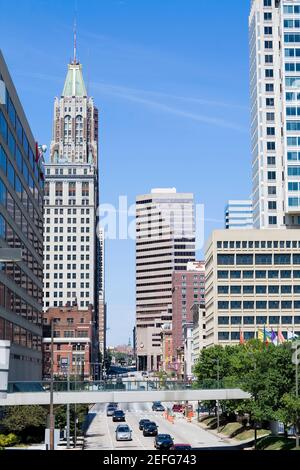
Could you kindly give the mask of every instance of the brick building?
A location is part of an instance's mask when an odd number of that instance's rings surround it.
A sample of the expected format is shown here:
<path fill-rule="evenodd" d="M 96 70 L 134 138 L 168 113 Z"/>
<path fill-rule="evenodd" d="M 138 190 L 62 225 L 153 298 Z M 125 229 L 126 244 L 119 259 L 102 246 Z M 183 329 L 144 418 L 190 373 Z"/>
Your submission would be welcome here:
<path fill-rule="evenodd" d="M 178 349 L 183 347 L 184 343 L 184 325 L 193 321 L 193 317 L 191 309 L 195 303 L 204 303 L 205 285 L 205 266 L 204 262 L 191 262 L 187 264 L 187 270 L 183 271 L 174 271 L 172 279 L 173 288 L 172 303 L 172 319 L 173 341 L 173 355 L 176 359 Z"/>
<path fill-rule="evenodd" d="M 43 373 L 44 378 L 50 378 L 51 362 L 51 321 L 53 318 L 54 338 L 54 375 L 59 376 L 66 375 L 69 369 L 70 375 L 76 375 L 83 379 L 90 379 L 92 374 L 91 363 L 91 359 L 93 328 L 93 310 L 91 304 L 87 310 L 80 310 L 78 306 L 68 307 L 58 307 L 50 308 L 47 313 L 47 318 L 45 319 L 43 345 L 44 360 Z"/>

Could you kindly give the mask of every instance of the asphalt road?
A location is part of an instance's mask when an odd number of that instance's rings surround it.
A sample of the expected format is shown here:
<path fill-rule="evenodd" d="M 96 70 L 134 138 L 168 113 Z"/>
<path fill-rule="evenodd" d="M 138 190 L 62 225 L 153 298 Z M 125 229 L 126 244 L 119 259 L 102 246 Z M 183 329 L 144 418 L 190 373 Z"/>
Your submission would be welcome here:
<path fill-rule="evenodd" d="M 186 421 L 186 419 L 180 416 L 176 417 L 174 424 L 171 423 L 164 418 L 162 413 L 151 411 L 152 403 L 147 403 L 131 404 L 123 403 L 118 407 L 126 413 L 126 422 L 133 431 L 132 435 L 133 440 L 129 442 L 116 442 L 115 433 L 118 423 L 114 423 L 111 417 L 106 416 L 106 405 L 98 404 L 93 407 L 90 412 L 91 423 L 86 434 L 86 450 L 135 450 L 139 449 L 150 450 L 154 450 L 154 437 L 144 437 L 138 426 L 139 420 L 143 418 L 147 418 L 155 421 L 158 426 L 158 432 L 164 434 L 170 434 L 173 438 L 175 443 L 180 443 L 189 444 L 193 447 L 197 448 L 218 447 L 228 446 L 228 442 L 225 441 L 200 428 L 196 423 Z M 171 406 L 171 404 L 163 404 L 166 406 Z"/>

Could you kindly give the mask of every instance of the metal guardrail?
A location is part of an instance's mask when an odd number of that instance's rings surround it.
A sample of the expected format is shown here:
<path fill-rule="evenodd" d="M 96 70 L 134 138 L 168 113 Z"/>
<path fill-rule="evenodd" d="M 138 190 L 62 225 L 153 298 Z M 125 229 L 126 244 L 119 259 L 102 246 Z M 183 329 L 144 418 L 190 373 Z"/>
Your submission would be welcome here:
<path fill-rule="evenodd" d="M 55 392 L 95 392 L 124 391 L 128 392 L 133 391 L 169 391 L 192 390 L 212 390 L 229 388 L 221 381 L 209 380 L 198 383 L 194 383 L 178 381 L 154 381 L 149 380 L 145 381 L 122 381 L 118 382 L 108 381 L 70 381 L 69 383 L 66 381 L 54 381 L 53 386 Z M 51 383 L 50 381 L 44 381 L 40 382 L 8 382 L 8 394 L 13 393 L 24 393 L 49 392 Z M 234 384 L 234 388 L 240 387 L 240 384 Z"/>

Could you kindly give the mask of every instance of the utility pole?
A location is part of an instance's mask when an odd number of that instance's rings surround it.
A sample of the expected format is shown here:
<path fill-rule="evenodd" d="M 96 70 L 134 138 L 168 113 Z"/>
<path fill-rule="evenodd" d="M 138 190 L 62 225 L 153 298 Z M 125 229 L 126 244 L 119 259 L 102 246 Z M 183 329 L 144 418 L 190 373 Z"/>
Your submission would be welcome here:
<path fill-rule="evenodd" d="M 67 449 L 70 449 L 70 405 L 71 404 L 67 403 L 67 414 L 66 418 L 67 436 Z M 67 391 L 70 392 L 70 358 L 68 361 L 67 384 Z"/>
<path fill-rule="evenodd" d="M 50 450 L 54 450 L 54 433 L 55 425 L 54 408 L 53 399 L 54 377 L 54 323 L 52 318 L 51 321 L 51 372 L 50 393 L 50 406 L 49 427 L 49 432 Z"/>
<path fill-rule="evenodd" d="M 295 364 L 296 368 L 295 380 L 296 382 L 296 397 L 298 400 L 299 396 L 299 385 L 298 368 L 300 360 L 298 356 L 300 352 L 300 341 L 295 341 L 293 345 L 292 346 L 293 351 L 296 351 L 293 353 L 292 362 Z M 299 438 L 298 425 L 299 417 L 297 414 L 296 421 L 296 449 L 299 449 Z"/>
<path fill-rule="evenodd" d="M 219 435 L 220 429 L 220 423 L 219 406 L 219 400 L 217 400 L 217 431 Z M 219 362 L 220 362 L 218 357 L 217 362 L 217 381 L 218 391 L 220 388 L 220 379 Z"/>

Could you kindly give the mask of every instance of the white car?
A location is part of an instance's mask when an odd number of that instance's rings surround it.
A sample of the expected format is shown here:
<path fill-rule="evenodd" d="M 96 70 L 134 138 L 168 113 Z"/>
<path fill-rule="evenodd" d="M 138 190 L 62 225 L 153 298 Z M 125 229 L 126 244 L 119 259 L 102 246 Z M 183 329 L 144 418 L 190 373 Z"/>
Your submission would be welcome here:
<path fill-rule="evenodd" d="M 129 427 L 128 425 L 118 425 L 118 427 L 116 429 L 116 441 L 131 441 L 132 439 L 132 431 Z"/>

